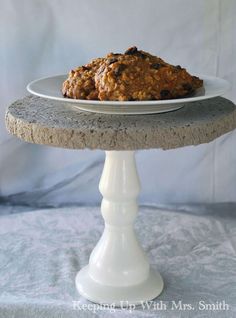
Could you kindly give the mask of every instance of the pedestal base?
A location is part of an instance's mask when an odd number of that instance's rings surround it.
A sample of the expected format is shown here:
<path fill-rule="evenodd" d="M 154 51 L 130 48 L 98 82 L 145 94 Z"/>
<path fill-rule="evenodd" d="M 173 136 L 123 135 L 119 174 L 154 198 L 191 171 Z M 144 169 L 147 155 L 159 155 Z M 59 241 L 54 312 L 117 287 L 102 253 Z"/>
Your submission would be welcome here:
<path fill-rule="evenodd" d="M 101 304 L 112 304 L 118 307 L 125 306 L 129 304 L 139 304 L 142 302 L 149 301 L 160 295 L 163 289 L 163 281 L 159 273 L 151 269 L 148 279 L 141 283 L 136 285 L 127 286 L 121 287 L 102 285 L 93 280 L 89 275 L 88 265 L 80 270 L 76 277 L 76 286 L 80 294 L 90 301 Z"/>
<path fill-rule="evenodd" d="M 105 222 L 105 226 L 103 234 L 92 252 L 89 259 L 89 265 L 81 270 L 77 275 L 76 280 L 76 285 L 79 293 L 89 300 L 99 303 L 112 304 L 123 307 L 126 304 L 138 304 L 143 301 L 148 301 L 158 296 L 161 292 L 163 288 L 163 282 L 161 276 L 152 271 L 147 257 L 139 243 L 133 225 L 138 209 L 137 199 L 140 189 L 140 184 L 137 173 L 135 159 L 133 151 L 106 151 L 106 158 L 99 188 L 103 196 L 101 207 L 101 211 Z"/>

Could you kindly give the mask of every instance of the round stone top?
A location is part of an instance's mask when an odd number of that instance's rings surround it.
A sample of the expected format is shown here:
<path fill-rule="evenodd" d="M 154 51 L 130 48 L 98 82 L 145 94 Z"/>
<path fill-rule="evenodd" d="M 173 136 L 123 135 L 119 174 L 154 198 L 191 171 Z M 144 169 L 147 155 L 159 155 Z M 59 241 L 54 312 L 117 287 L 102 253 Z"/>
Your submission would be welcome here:
<path fill-rule="evenodd" d="M 6 127 L 10 133 L 28 142 L 52 146 L 76 149 L 88 148 L 93 149 L 116 150 L 130 150 L 154 148 L 170 149 L 190 145 L 195 145 L 203 143 L 207 143 L 220 136 L 236 128 L 236 110 L 235 106 L 231 101 L 220 97 L 198 102 L 190 103 L 186 103 L 185 107 L 172 112 L 158 114 L 140 115 L 112 115 L 84 112 L 73 107 L 73 105 L 54 101 L 34 96 L 28 96 L 13 103 L 8 109 L 6 113 Z"/>

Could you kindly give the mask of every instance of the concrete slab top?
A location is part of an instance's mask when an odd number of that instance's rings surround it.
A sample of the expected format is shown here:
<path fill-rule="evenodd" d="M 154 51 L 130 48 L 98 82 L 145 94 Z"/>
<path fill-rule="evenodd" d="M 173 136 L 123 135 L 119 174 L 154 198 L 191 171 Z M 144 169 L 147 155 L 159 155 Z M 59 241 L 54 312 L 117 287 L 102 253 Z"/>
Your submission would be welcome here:
<path fill-rule="evenodd" d="M 146 115 L 112 115 L 84 112 L 74 108 L 72 104 L 68 104 L 50 100 L 34 96 L 28 96 L 24 98 L 16 101 L 8 107 L 6 114 L 6 127 L 11 134 L 28 142 L 66 148 L 79 149 L 87 148 L 92 149 L 117 150 L 130 150 L 154 148 L 171 149 L 191 145 L 197 145 L 203 143 L 207 143 L 224 134 L 236 128 L 236 108 L 233 102 L 221 97 L 193 103 L 186 103 L 185 107 L 175 111 L 166 113 Z"/>

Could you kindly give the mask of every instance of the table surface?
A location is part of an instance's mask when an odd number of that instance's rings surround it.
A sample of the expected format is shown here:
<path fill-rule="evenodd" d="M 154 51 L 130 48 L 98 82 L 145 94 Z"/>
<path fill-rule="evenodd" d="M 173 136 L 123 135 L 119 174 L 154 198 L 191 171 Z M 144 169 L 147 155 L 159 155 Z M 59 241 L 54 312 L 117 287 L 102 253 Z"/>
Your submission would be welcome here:
<path fill-rule="evenodd" d="M 135 227 L 138 236 L 147 254 L 153 268 L 161 273 L 165 282 L 164 290 L 160 297 L 154 300 L 156 304 L 161 301 L 167 305 L 157 312 L 152 304 L 150 310 L 138 307 L 131 313 L 127 310 L 117 309 L 113 312 L 100 308 L 81 297 L 75 287 L 75 278 L 77 271 L 87 264 L 91 252 L 102 233 L 104 226 L 99 207 L 70 207 L 58 209 L 39 210 L 31 212 L 19 213 L 10 215 L 0 216 L 0 262 L 1 266 L 0 285 L 0 318 L 7 318 L 11 317 L 20 318 L 100 318 L 146 318 L 191 318 L 211 318 L 236 317 L 236 203 L 183 205 L 162 207 L 154 206 L 141 207 Z M 230 306 L 229 311 L 200 311 L 198 305 L 200 300 L 209 303 L 214 303 L 224 301 Z M 193 305 L 194 310 L 172 310 L 172 301 Z M 77 310 L 73 309 L 73 301 L 78 301 Z M 0 213 L 5 209 L 0 205 Z M 12 208 L 17 212 L 17 207 Z M 84 305 L 84 309 L 78 309 Z"/>
<path fill-rule="evenodd" d="M 190 145 L 197 145 L 203 143 L 207 143 L 224 134 L 236 128 L 236 110 L 235 106 L 231 101 L 220 97 L 198 102 L 188 103 L 181 109 L 171 112 L 159 114 L 139 115 L 112 115 L 91 113 L 78 110 L 72 104 L 68 104 L 33 96 L 28 96 L 13 103 L 8 109 L 6 113 L 6 126 L 9 132 L 18 137 L 28 142 L 66 148 L 79 149 L 87 148 L 92 149 L 117 150 L 130 150 L 154 148 L 170 149 Z"/>

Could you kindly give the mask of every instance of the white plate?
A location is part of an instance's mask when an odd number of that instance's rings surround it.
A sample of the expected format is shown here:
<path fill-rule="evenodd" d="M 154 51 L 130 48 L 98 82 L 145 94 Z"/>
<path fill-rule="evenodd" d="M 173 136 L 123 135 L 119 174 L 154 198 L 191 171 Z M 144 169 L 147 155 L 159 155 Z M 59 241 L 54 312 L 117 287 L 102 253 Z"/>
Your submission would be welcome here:
<path fill-rule="evenodd" d="M 167 100 L 137 101 L 108 101 L 88 100 L 84 100 L 65 98 L 62 96 L 61 89 L 63 81 L 67 79 L 67 75 L 59 75 L 50 77 L 39 79 L 32 82 L 27 85 L 27 89 L 30 93 L 41 97 L 72 104 L 79 109 L 92 112 L 114 114 L 145 114 L 166 112 L 178 109 L 182 107 L 189 102 L 194 102 L 211 98 L 222 95 L 230 88 L 230 84 L 225 80 L 215 77 L 198 75 L 200 78 L 204 80 L 204 89 L 199 89 L 193 96 L 184 98 Z"/>

